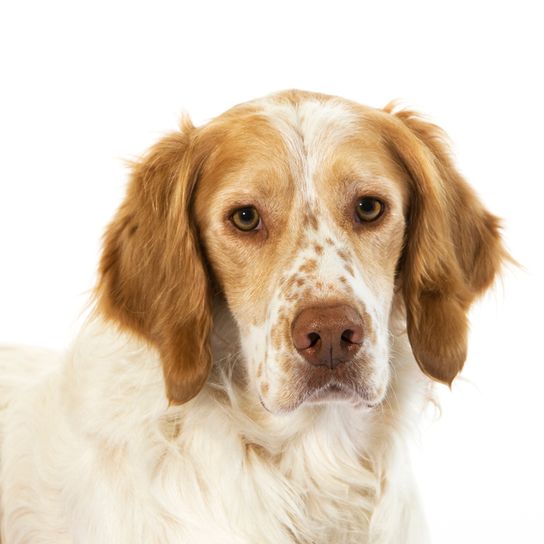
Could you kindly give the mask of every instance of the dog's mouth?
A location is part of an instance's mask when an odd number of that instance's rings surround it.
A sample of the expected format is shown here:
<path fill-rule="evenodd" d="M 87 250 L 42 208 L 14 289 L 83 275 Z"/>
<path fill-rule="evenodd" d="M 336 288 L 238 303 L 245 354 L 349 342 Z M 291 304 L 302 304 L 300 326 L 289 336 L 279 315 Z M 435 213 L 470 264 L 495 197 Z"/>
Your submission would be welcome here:
<path fill-rule="evenodd" d="M 334 382 L 332 382 L 318 387 L 306 388 L 301 391 L 293 392 L 289 395 L 290 402 L 278 407 L 276 410 L 270 409 L 260 396 L 261 405 L 268 411 L 286 413 L 291 412 L 304 405 L 348 404 L 355 408 L 360 408 L 373 409 L 380 405 L 385 395 L 374 395 L 370 394 L 363 388 L 355 388 L 350 385 Z"/>
<path fill-rule="evenodd" d="M 341 364 L 333 369 L 323 366 L 299 366 L 291 376 L 289 380 L 281 384 L 277 394 L 270 399 L 260 397 L 264 407 L 274 412 L 292 412 L 302 405 L 346 404 L 356 408 L 364 408 L 371 409 L 380 405 L 384 398 L 387 388 L 387 381 L 380 385 L 380 381 L 372 372 L 367 361 L 361 360 L 347 364 Z"/>
<path fill-rule="evenodd" d="M 355 406 L 363 406 L 372 407 L 380 402 L 374 399 L 369 400 L 364 392 L 345 384 L 332 382 L 323 386 L 308 390 L 303 397 L 302 402 L 310 404 L 318 404 L 334 402 L 347 402 Z"/>
<path fill-rule="evenodd" d="M 346 402 L 356 406 L 362 406 L 373 407 L 379 404 L 383 398 L 383 395 L 369 387 L 369 381 L 361 376 L 358 376 L 354 370 L 347 367 L 338 371 L 331 371 L 325 368 L 321 369 L 317 372 L 314 371 L 307 376 L 307 380 L 305 386 L 301 391 L 300 399 L 301 403 L 316 404 L 320 404 L 334 402 Z"/>
<path fill-rule="evenodd" d="M 315 389 L 309 392 L 303 402 L 316 403 L 334 401 L 350 401 L 359 396 L 351 387 L 343 386 L 336 383 L 331 383 Z"/>

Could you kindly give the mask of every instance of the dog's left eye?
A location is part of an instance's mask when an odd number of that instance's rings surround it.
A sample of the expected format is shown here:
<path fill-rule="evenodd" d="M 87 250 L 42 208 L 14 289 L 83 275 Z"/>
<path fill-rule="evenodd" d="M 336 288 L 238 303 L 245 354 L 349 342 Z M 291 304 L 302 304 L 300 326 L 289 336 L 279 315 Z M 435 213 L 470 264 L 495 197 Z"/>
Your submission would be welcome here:
<path fill-rule="evenodd" d="M 256 230 L 261 224 L 261 220 L 259 215 L 256 209 L 252 206 L 249 206 L 238 209 L 232 215 L 230 219 L 233 225 L 238 229 L 242 231 L 249 231 Z"/>
<path fill-rule="evenodd" d="M 358 200 L 356 206 L 356 211 L 357 219 L 361 222 L 371 222 L 377 220 L 382 214 L 386 206 L 379 199 L 372 197 L 363 197 Z"/>

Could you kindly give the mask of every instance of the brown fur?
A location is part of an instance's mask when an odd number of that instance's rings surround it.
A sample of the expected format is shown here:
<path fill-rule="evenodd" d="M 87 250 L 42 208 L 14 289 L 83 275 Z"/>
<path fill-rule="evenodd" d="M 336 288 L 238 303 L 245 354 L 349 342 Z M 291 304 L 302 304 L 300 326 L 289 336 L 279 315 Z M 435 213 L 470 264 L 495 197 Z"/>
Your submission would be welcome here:
<path fill-rule="evenodd" d="M 197 174 L 191 151 L 191 135 L 194 129 L 189 121 L 184 121 L 180 132 L 169 135 L 156 144 L 142 160 L 134 166 L 126 197 L 104 237 L 104 247 L 99 269 L 100 277 L 97 294 L 100 311 L 108 318 L 115 320 L 122 327 L 131 330 L 156 346 L 162 359 L 167 396 L 172 403 L 183 403 L 197 394 L 207 378 L 211 364 L 211 358 L 208 340 L 211 324 L 208 275 L 205 269 L 190 212 L 190 201 Z"/>
<path fill-rule="evenodd" d="M 412 111 L 400 111 L 393 117 L 389 116 L 383 126 L 385 137 L 392 151 L 408 174 L 411 188 L 404 253 L 401 262 L 401 278 L 407 316 L 408 333 L 415 357 L 422 370 L 436 380 L 450 384 L 462 368 L 466 358 L 468 325 L 467 312 L 474 299 L 490 286 L 506 255 L 500 240 L 499 220 L 485 210 L 476 195 L 453 165 L 444 133 L 436 126 L 427 122 Z M 392 105 L 385 109 L 391 114 Z"/>

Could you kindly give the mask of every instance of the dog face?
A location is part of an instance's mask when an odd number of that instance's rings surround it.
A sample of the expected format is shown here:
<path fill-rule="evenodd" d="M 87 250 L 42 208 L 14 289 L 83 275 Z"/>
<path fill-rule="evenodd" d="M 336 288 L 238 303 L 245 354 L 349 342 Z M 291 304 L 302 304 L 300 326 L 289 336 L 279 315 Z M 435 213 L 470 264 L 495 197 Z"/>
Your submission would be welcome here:
<path fill-rule="evenodd" d="M 249 383 L 267 410 L 277 413 L 294 410 L 303 403 L 346 401 L 358 405 L 376 405 L 384 398 L 389 380 L 389 321 L 394 300 L 405 307 L 408 334 L 420 369 L 436 380 L 450 383 L 461 368 L 466 354 L 466 313 L 474 298 L 491 283 L 503 256 L 496 219 L 486 212 L 451 163 L 439 129 L 410 113 L 374 110 L 337 98 L 292 91 L 235 107 L 198 130 L 185 121 L 180 133 L 164 138 L 134 170 L 127 197 L 106 235 L 98 293 L 101 312 L 157 346 L 163 362 L 167 394 L 172 402 L 184 402 L 196 394 L 206 379 L 211 363 L 209 337 L 212 324 L 211 283 L 222 292 L 238 328 Z"/>
<path fill-rule="evenodd" d="M 355 111 L 342 102 L 307 100 L 295 105 L 287 101 L 264 101 L 231 113 L 211 128 L 216 146 L 201 172 L 193 210 L 206 253 L 240 331 L 241 344 L 251 384 L 256 388 L 265 407 L 274 412 L 292 410 L 302 403 L 338 399 L 375 404 L 383 398 L 388 380 L 388 322 L 394 289 L 396 268 L 403 242 L 407 190 L 400 170 L 382 144 L 378 133 L 364 123 L 364 111 Z"/>

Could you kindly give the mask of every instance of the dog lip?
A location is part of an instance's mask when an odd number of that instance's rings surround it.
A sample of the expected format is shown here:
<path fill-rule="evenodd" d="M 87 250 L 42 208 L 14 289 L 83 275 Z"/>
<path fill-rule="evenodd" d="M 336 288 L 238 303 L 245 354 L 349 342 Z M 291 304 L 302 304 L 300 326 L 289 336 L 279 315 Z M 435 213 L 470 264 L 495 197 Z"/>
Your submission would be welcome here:
<path fill-rule="evenodd" d="M 351 387 L 346 385 L 341 385 L 335 382 L 331 382 L 322 386 L 311 389 L 305 399 L 305 402 L 310 402 L 330 400 L 348 400 L 356 398 L 361 398 L 361 395 Z"/>
<path fill-rule="evenodd" d="M 368 398 L 366 391 L 357 389 L 348 384 L 340 383 L 332 381 L 322 386 L 309 389 L 303 399 L 301 403 L 319 403 L 333 401 L 351 401 L 355 407 L 364 407 L 371 410 L 379 406 L 384 399 L 380 396 L 375 396 Z"/>

